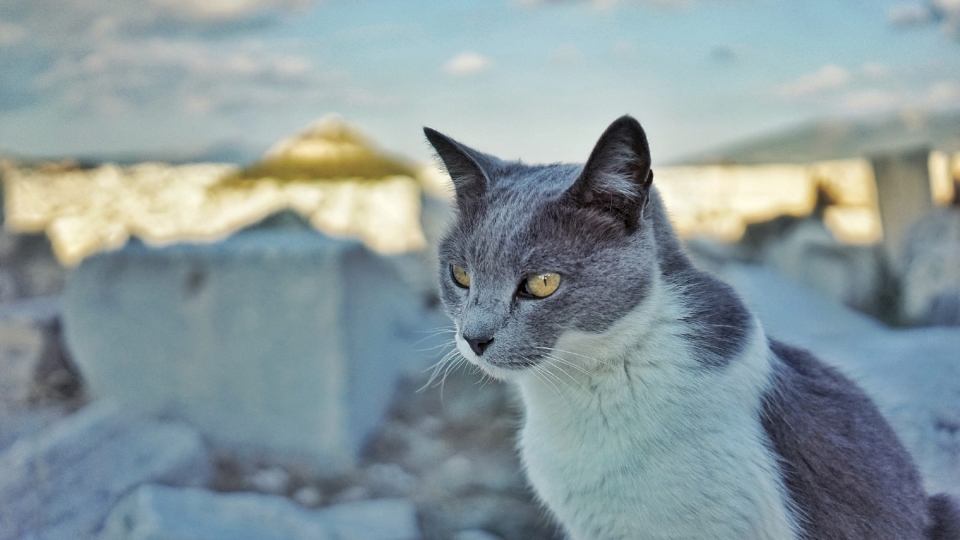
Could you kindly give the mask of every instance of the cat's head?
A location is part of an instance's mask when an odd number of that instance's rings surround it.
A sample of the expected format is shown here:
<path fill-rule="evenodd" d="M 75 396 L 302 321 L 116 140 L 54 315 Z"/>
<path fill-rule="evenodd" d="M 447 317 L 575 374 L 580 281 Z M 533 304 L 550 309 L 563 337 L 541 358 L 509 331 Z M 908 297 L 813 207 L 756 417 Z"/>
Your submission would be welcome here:
<path fill-rule="evenodd" d="M 644 131 L 636 120 L 625 115 L 610 125 L 597 142 L 585 165 L 573 164 L 529 165 L 518 162 L 507 162 L 472 149 L 427 127 L 424 131 L 452 179 L 456 190 L 457 218 L 439 247 L 440 289 L 445 308 L 457 326 L 457 348 L 469 360 L 497 378 L 508 378 L 549 358 L 561 335 L 569 331 L 601 333 L 637 306 L 647 296 L 656 267 L 654 238 L 648 210 L 651 194 L 650 152 Z"/>

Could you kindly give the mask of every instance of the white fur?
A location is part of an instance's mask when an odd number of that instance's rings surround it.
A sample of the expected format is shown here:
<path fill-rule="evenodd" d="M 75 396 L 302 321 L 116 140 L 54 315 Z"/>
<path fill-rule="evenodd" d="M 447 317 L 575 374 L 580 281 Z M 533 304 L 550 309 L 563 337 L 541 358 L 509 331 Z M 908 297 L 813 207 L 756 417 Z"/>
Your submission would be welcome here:
<path fill-rule="evenodd" d="M 529 479 L 544 503 L 555 514 L 573 540 L 682 539 L 789 540 L 798 537 L 774 453 L 769 450 L 759 418 L 762 392 L 769 387 L 770 352 L 761 326 L 755 321 L 742 354 L 724 368 L 706 368 L 699 364 L 688 342 L 680 336 L 686 328 L 679 320 L 683 313 L 671 290 L 657 282 L 647 300 L 603 334 L 569 332 L 560 337 L 553 354 L 560 358 L 520 372 L 490 369 L 457 336 L 458 349 L 470 360 L 497 376 L 517 382 L 525 405 L 525 421 L 519 445 Z"/>

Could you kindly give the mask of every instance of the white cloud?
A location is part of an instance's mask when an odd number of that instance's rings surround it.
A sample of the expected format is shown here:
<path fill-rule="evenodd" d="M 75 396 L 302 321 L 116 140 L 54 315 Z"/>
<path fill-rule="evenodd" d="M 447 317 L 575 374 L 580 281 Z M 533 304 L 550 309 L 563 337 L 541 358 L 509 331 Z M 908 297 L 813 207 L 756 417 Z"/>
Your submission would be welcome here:
<path fill-rule="evenodd" d="M 5 23 L 0 20 L 0 47 L 15 45 L 24 41 L 28 37 L 29 33 L 27 29 L 19 25 Z"/>
<path fill-rule="evenodd" d="M 943 81 L 932 84 L 921 100 L 922 104 L 929 108 L 953 108 L 960 107 L 960 81 L 955 80 L 953 81 Z"/>
<path fill-rule="evenodd" d="M 344 74 L 319 68 L 303 57 L 271 51 L 260 42 L 242 38 L 245 28 L 279 22 L 284 14 L 304 9 L 318 0 L 96 0 L 92 1 L 32 0 L 0 0 L 0 89 L 0 111 L 40 105 L 71 114 L 122 114 L 132 111 L 163 108 L 203 115 L 252 106 L 287 106 L 299 104 L 344 103 L 373 107 L 391 103 L 390 98 L 361 90 Z"/>
<path fill-rule="evenodd" d="M 889 91 L 874 89 L 866 89 L 852 92 L 846 95 L 840 103 L 840 110 L 847 112 L 875 112 L 893 109 L 901 103 L 901 98 L 897 95 Z"/>
<path fill-rule="evenodd" d="M 878 62 L 867 62 L 862 65 L 859 72 L 865 77 L 872 79 L 888 79 L 893 73 L 891 68 L 886 64 Z"/>
<path fill-rule="evenodd" d="M 914 3 L 894 5 L 888 8 L 886 14 L 888 23 L 892 26 L 899 28 L 905 28 L 923 25 L 934 21 L 934 14 L 929 6 L 925 4 Z"/>
<path fill-rule="evenodd" d="M 149 0 L 148 3 L 167 12 L 183 18 L 205 20 L 234 20 L 257 15 L 272 10 L 301 10 L 310 4 L 312 0 L 205 0 L 201 1 L 193 0 Z"/>
<path fill-rule="evenodd" d="M 458 54 L 444 63 L 443 70 L 447 73 L 454 76 L 473 76 L 487 71 L 493 67 L 494 63 L 490 58 L 478 53 L 470 51 L 466 51 Z"/>
<path fill-rule="evenodd" d="M 792 81 L 780 86 L 778 92 L 781 96 L 789 98 L 799 98 L 811 96 L 843 87 L 850 83 L 852 79 L 850 72 L 840 66 L 829 64 L 814 72 L 805 74 Z"/>
<path fill-rule="evenodd" d="M 568 65 L 580 63 L 584 61 L 585 57 L 584 53 L 574 45 L 567 44 L 558 47 L 551 53 L 551 61 L 560 64 L 564 64 Z"/>
<path fill-rule="evenodd" d="M 890 25 L 897 28 L 909 28 L 939 23 L 943 32 L 954 39 L 960 39 L 960 0 L 929 0 L 922 3 L 910 3 L 895 5 L 887 10 L 887 20 Z"/>
<path fill-rule="evenodd" d="M 319 71 L 306 59 L 294 56 L 270 54 L 252 41 L 225 47 L 218 43 L 173 41 L 155 38 L 139 42 L 109 42 L 81 57 L 61 60 L 34 80 L 38 89 L 49 93 L 69 110 L 118 114 L 148 104 L 164 103 L 200 114 L 248 105 L 273 105 L 306 101 L 329 95 L 344 82 L 338 74 Z"/>
<path fill-rule="evenodd" d="M 714 3 L 724 0 L 513 0 L 521 5 L 528 6 L 536 6 L 566 3 L 587 3 L 592 5 L 596 9 L 603 10 L 615 7 L 619 5 L 632 3 L 637 4 L 644 4 L 667 9 L 682 7 L 686 7 L 697 4 Z"/>

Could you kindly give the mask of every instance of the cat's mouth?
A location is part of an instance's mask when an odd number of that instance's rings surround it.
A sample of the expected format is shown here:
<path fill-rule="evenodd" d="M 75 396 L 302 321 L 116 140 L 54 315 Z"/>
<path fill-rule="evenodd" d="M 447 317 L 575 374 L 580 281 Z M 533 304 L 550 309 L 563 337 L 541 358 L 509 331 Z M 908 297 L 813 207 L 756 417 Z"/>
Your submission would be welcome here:
<path fill-rule="evenodd" d="M 505 372 L 518 372 L 529 368 L 536 365 L 537 361 L 532 359 L 503 358 L 496 355 L 494 351 L 485 351 L 481 356 L 474 353 L 463 338 L 458 335 L 455 341 L 457 348 L 463 357 L 473 364 L 483 369 L 491 375 L 501 379 Z"/>

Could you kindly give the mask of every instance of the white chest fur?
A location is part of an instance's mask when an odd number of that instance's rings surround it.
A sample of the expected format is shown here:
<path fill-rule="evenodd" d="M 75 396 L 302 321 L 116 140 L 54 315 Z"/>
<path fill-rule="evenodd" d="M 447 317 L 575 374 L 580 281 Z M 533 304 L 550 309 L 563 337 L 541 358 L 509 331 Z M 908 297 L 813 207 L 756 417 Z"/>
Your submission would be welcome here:
<path fill-rule="evenodd" d="M 761 327 L 757 323 L 741 356 L 725 367 L 712 369 L 697 365 L 692 353 L 665 321 L 676 318 L 659 316 L 656 309 L 626 317 L 603 335 L 567 334 L 558 343 L 554 354 L 578 365 L 577 369 L 561 361 L 544 364 L 517 379 L 525 407 L 525 421 L 519 445 L 530 483 L 574 540 L 653 539 L 705 538 L 747 540 L 789 540 L 797 537 L 775 457 L 768 449 L 759 419 L 760 397 L 769 383 L 770 355 Z M 652 331 L 638 337 L 636 328 L 648 328 Z"/>

